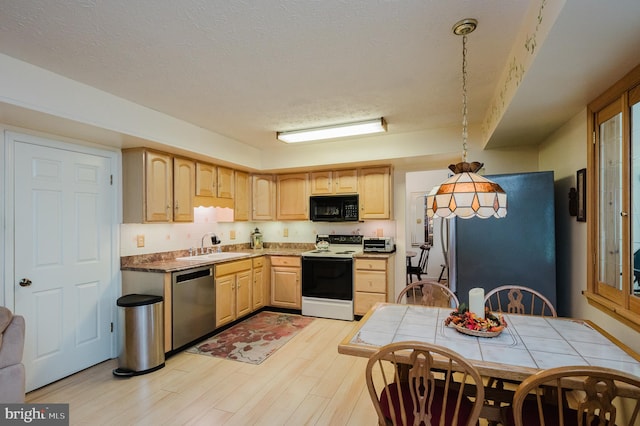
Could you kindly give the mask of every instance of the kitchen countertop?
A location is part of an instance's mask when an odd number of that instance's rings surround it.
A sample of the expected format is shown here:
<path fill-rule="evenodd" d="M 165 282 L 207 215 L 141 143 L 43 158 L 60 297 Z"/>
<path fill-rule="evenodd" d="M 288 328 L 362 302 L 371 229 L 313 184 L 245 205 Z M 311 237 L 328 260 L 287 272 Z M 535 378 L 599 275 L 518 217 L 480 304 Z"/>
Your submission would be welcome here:
<path fill-rule="evenodd" d="M 133 256 L 126 258 L 121 258 L 121 270 L 139 271 L 146 272 L 175 272 L 202 266 L 213 265 L 228 262 L 253 258 L 266 255 L 273 256 L 299 256 L 309 248 L 286 248 L 276 247 L 274 248 L 267 248 L 259 250 L 247 249 L 233 250 L 233 252 L 246 253 L 247 256 L 230 259 L 216 260 L 204 260 L 200 261 L 188 260 L 177 260 L 174 258 L 188 255 L 183 253 L 173 254 L 158 254 L 142 256 Z"/>
<path fill-rule="evenodd" d="M 395 250 L 392 252 L 364 252 L 357 255 L 353 258 L 375 258 L 386 259 L 396 254 Z"/>
<path fill-rule="evenodd" d="M 270 247 L 259 250 L 247 249 L 242 249 L 232 250 L 233 252 L 246 253 L 248 256 L 230 259 L 193 261 L 195 260 L 176 260 L 176 257 L 186 256 L 187 252 L 179 252 L 157 253 L 147 255 L 131 256 L 121 258 L 121 270 L 164 273 L 180 271 L 203 266 L 211 265 L 263 256 L 301 256 L 303 252 L 314 249 L 309 247 Z M 387 253 L 370 253 L 357 254 L 354 258 L 375 258 L 386 259 L 395 254 L 395 252 Z"/>

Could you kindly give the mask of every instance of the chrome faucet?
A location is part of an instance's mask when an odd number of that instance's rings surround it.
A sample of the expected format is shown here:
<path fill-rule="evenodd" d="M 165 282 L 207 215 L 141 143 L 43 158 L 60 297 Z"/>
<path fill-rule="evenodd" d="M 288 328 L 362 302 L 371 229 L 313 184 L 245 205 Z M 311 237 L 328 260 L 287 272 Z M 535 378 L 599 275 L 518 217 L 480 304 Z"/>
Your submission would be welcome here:
<path fill-rule="evenodd" d="M 204 243 L 205 237 L 210 236 L 211 236 L 211 242 L 212 246 L 220 244 L 220 241 L 215 233 L 211 232 L 207 232 L 202 236 L 201 243 L 201 253 L 204 254 Z"/>

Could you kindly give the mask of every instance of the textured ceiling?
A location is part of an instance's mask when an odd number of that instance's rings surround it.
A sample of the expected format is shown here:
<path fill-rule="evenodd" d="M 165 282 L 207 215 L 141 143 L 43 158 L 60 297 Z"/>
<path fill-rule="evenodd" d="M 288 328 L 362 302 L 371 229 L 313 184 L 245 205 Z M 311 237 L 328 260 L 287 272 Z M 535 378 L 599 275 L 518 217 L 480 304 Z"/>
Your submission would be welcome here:
<path fill-rule="evenodd" d="M 324 0 L 320 1 L 136 0 L 0 0 L 0 52 L 261 149 L 280 146 L 274 132 L 385 116 L 391 135 L 461 125 L 461 38 L 451 33 L 452 24 L 463 18 L 477 18 L 480 26 L 469 38 L 469 110 L 471 123 L 484 121 L 528 10 L 542 10 L 550 0 L 444 0 Z M 501 122 L 495 133 L 505 137 L 494 142 L 495 147 L 510 144 L 507 140 L 534 143 L 579 111 L 613 73 L 624 73 L 637 61 L 640 9 L 638 0 L 617 0 L 615 10 L 597 0 L 570 0 L 550 34 L 554 44 L 545 43 L 531 70 L 530 83 L 513 100 L 505 116 L 514 120 Z M 598 40 L 608 63 L 587 58 L 593 40 Z M 577 82 L 565 62 L 570 58 L 582 67 Z M 625 41 L 606 45 L 620 31 L 625 31 Z M 620 19 L 630 24 L 611 28 Z M 523 128 L 523 117 L 529 117 L 528 128 Z M 550 80 L 562 87 L 547 87 Z M 582 29 L 586 18 L 589 31 Z M 527 138 L 518 138 L 525 130 Z"/>

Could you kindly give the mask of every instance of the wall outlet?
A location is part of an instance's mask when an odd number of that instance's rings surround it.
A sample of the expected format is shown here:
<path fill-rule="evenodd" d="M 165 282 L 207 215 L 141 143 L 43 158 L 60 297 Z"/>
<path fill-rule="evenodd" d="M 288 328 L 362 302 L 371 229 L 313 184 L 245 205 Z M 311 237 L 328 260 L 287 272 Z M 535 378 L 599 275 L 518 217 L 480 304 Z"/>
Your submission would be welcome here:
<path fill-rule="evenodd" d="M 283 237 L 288 237 L 288 228 L 284 228 L 283 231 Z"/>
<path fill-rule="evenodd" d="M 145 246 L 145 236 L 142 234 L 140 234 L 136 236 L 137 247 L 140 248 Z"/>
<path fill-rule="evenodd" d="M 378 228 L 376 231 L 376 237 L 383 237 L 383 230 L 382 228 Z"/>
<path fill-rule="evenodd" d="M 231 240 L 235 240 L 236 238 L 236 234 L 235 230 L 230 230 L 230 232 L 229 236 Z"/>

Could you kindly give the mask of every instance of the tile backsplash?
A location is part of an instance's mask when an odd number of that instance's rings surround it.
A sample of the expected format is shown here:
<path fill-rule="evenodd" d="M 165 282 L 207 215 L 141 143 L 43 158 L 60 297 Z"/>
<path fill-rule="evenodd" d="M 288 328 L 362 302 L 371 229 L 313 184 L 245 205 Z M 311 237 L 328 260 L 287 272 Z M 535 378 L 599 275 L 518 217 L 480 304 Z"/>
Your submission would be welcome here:
<path fill-rule="evenodd" d="M 280 222 L 232 222 L 233 214 L 232 209 L 208 208 L 195 208 L 194 223 L 120 224 L 120 256 L 128 256 L 169 251 L 183 250 L 193 247 L 200 247 L 203 235 L 210 232 L 215 233 L 224 245 L 248 243 L 251 233 L 256 227 L 260 229 L 265 242 L 294 243 L 315 243 L 315 234 L 361 234 L 367 236 L 395 236 L 396 221 L 371 221 L 355 223 L 328 223 L 304 221 Z M 208 236 L 205 240 L 205 247 L 211 244 Z M 144 247 L 139 247 L 139 243 L 143 243 Z"/>

